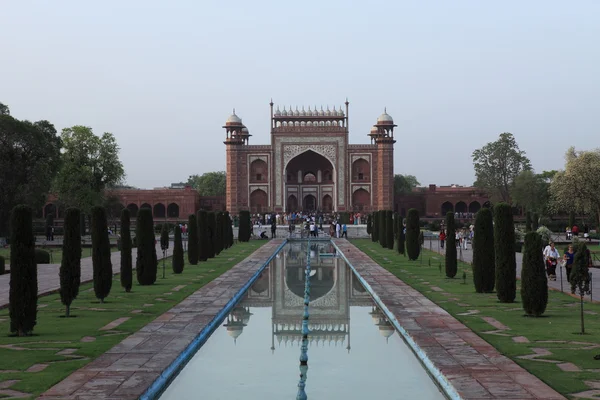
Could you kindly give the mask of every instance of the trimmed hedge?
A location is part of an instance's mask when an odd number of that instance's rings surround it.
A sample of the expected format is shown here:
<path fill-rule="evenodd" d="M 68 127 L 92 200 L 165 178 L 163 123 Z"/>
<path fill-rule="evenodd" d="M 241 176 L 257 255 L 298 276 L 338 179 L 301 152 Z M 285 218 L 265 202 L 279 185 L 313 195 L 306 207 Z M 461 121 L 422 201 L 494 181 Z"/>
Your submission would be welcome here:
<path fill-rule="evenodd" d="M 137 280 L 140 285 L 151 285 L 155 283 L 157 276 L 158 261 L 156 251 L 153 221 L 152 210 L 148 208 L 140 208 L 137 215 L 136 232 L 137 253 L 136 264 L 136 270 Z"/>
<path fill-rule="evenodd" d="M 378 238 L 379 236 L 379 242 L 382 247 L 385 248 L 387 247 L 387 228 L 386 211 L 381 209 L 378 213 L 379 223 L 378 225 L 379 229 Z"/>
<path fill-rule="evenodd" d="M 419 214 L 417 209 L 411 208 L 408 212 L 407 216 L 406 227 L 406 249 L 409 260 L 417 260 L 419 256 L 420 252 L 419 237 L 420 230 L 419 223 Z"/>
<path fill-rule="evenodd" d="M 12 209 L 10 219 L 10 266 L 9 312 L 10 318 L 10 332 L 24 337 L 31 334 L 36 323 L 37 317 L 38 284 L 37 275 L 37 266 L 35 260 L 35 244 L 33 230 L 32 210 L 24 205 L 17 205 Z"/>
<path fill-rule="evenodd" d="M 386 244 L 388 249 L 394 249 L 394 224 L 393 213 L 391 210 L 387 210 L 386 213 Z"/>
<path fill-rule="evenodd" d="M 50 253 L 47 251 L 37 248 L 36 248 L 34 252 L 35 260 L 36 264 L 50 264 Z"/>
<path fill-rule="evenodd" d="M 192 214 L 188 218 L 188 261 L 190 265 L 197 265 L 200 257 L 200 249 L 198 228 L 198 224 L 196 215 Z"/>
<path fill-rule="evenodd" d="M 537 231 L 537 230 L 539 227 L 539 222 L 540 218 L 538 213 L 533 213 L 532 220 L 532 231 Z"/>
<path fill-rule="evenodd" d="M 5 265 L 5 258 L 2 256 L 0 256 L 0 275 L 4 274 L 6 272 Z"/>
<path fill-rule="evenodd" d="M 526 212 L 526 217 L 525 230 L 526 232 L 530 232 L 532 231 L 532 227 L 531 212 L 529 211 Z"/>
<path fill-rule="evenodd" d="M 222 212 L 218 211 L 216 215 L 215 236 L 213 241 L 214 245 L 215 255 L 219 255 L 222 251 L 224 247 L 223 234 L 223 230 L 224 226 L 223 222 L 224 216 Z"/>
<path fill-rule="evenodd" d="M 232 227 L 233 222 L 230 215 L 229 211 L 225 211 L 226 235 L 227 240 L 227 244 L 226 248 L 233 246 L 234 242 L 233 229 L 233 225 Z"/>
<path fill-rule="evenodd" d="M 206 261 L 209 257 L 210 238 L 208 232 L 208 214 L 205 210 L 201 210 L 197 212 L 197 227 L 198 235 L 199 257 L 199 261 Z"/>
<path fill-rule="evenodd" d="M 211 211 L 207 213 L 208 233 L 209 242 L 208 251 L 208 258 L 214 258 L 216 254 L 216 217 L 215 212 Z"/>
<path fill-rule="evenodd" d="M 372 213 L 371 213 L 367 215 L 367 224 L 366 230 L 367 228 L 367 234 L 370 235 L 372 234 L 372 224 L 373 222 Z"/>
<path fill-rule="evenodd" d="M 240 217 L 239 223 L 238 240 L 241 242 L 249 242 L 251 235 L 251 223 L 250 212 L 247 210 L 242 210 L 239 214 L 239 219 Z"/>
<path fill-rule="evenodd" d="M 378 242 L 379 240 L 379 212 L 375 210 L 372 214 L 372 233 L 371 237 L 373 242 Z"/>
<path fill-rule="evenodd" d="M 398 237 L 397 250 L 399 254 L 405 254 L 405 235 L 404 230 L 403 219 L 400 215 L 397 222 L 398 228 Z"/>
<path fill-rule="evenodd" d="M 163 224 L 160 232 L 161 234 L 160 238 L 161 250 L 165 251 L 168 250 L 169 246 L 169 225 L 167 224 Z"/>
<path fill-rule="evenodd" d="M 121 233 L 120 244 L 121 248 L 120 259 L 120 279 L 121 285 L 127 293 L 131 291 L 132 283 L 132 277 L 133 273 L 132 268 L 132 242 L 130 228 L 130 210 L 124 208 L 121 212 L 121 216 L 120 220 L 121 226 Z"/>
<path fill-rule="evenodd" d="M 182 238 L 181 229 L 179 225 L 175 225 L 174 241 L 174 245 L 172 257 L 173 257 L 172 264 L 172 269 L 175 274 L 179 274 L 183 272 L 184 266 L 184 254 L 182 242 Z"/>
<path fill-rule="evenodd" d="M 60 295 L 62 304 L 66 307 L 65 317 L 70 317 L 70 307 L 73 300 L 75 300 L 79 292 L 81 273 L 81 255 L 82 251 L 81 242 L 81 214 L 79 210 L 75 208 L 68 208 L 66 212 L 64 220 L 65 232 L 63 239 L 63 250 L 61 266 L 59 271 L 60 283 Z"/>
<path fill-rule="evenodd" d="M 457 273 L 457 259 L 456 236 L 456 228 L 455 223 L 454 212 L 450 211 L 446 213 L 446 235 L 445 258 L 445 273 L 448 278 L 454 278 Z"/>
<path fill-rule="evenodd" d="M 103 207 L 97 206 L 92 208 L 91 213 L 92 258 L 93 268 L 94 291 L 97 298 L 103 303 L 105 298 L 109 295 L 112 285 L 112 280 L 113 276 L 110 245 L 108 234 L 108 228 L 106 211 Z"/>
<path fill-rule="evenodd" d="M 525 235 L 521 277 L 521 295 L 523 308 L 527 314 L 537 317 L 544 313 L 548 302 L 548 283 L 546 275 L 543 255 L 540 250 L 542 247 L 542 240 L 540 235 L 535 232 L 529 232 Z"/>
<path fill-rule="evenodd" d="M 482 208 L 477 213 L 475 222 L 473 242 L 473 278 L 475 289 L 477 293 L 489 293 L 493 292 L 495 284 L 495 261 L 494 238 L 493 216 L 490 208 Z"/>
<path fill-rule="evenodd" d="M 516 270 L 515 247 L 515 235 L 512 209 L 510 205 L 505 203 L 499 203 L 494 206 L 494 235 L 495 253 L 496 279 L 496 290 L 498 299 L 504 303 L 513 303 L 516 297 Z"/>

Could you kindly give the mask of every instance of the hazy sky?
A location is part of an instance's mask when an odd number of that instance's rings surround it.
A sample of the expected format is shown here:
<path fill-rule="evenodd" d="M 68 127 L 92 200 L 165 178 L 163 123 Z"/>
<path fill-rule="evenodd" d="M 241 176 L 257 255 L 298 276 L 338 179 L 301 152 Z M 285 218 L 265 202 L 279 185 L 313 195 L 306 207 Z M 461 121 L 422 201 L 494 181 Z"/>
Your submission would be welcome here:
<path fill-rule="evenodd" d="M 347 96 L 350 102 L 350 142 L 367 144 L 369 129 L 385 106 L 398 125 L 394 172 L 416 175 L 422 184 L 473 184 L 472 151 L 497 138 L 500 132 L 511 131 L 538 171 L 562 168 L 564 152 L 570 144 L 582 149 L 600 147 L 600 0 L 556 1 L 552 0 L 504 1 L 292 1 L 82 1 L 0 0 L 0 101 L 10 106 L 13 117 L 35 120 L 48 119 L 59 129 L 78 124 L 91 126 L 96 133 L 112 132 L 118 141 L 129 184 L 147 188 L 183 181 L 191 174 L 225 169 L 224 122 L 234 106 L 253 136 L 250 144 L 269 144 L 269 99 L 280 105 L 341 105 Z"/>

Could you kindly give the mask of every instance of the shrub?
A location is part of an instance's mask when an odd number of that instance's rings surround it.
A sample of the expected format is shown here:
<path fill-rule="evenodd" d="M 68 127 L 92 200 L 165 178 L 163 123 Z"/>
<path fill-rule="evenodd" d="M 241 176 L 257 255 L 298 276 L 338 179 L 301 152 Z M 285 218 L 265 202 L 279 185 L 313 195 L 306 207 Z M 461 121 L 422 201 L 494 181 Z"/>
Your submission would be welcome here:
<path fill-rule="evenodd" d="M 106 212 L 103 207 L 97 206 L 92 208 L 91 213 L 92 254 L 94 290 L 96 296 L 102 304 L 105 298 L 109 295 L 112 285 L 112 278 L 113 276 L 112 267 L 110 245 L 108 234 L 108 229 Z"/>
<path fill-rule="evenodd" d="M 0 275 L 4 274 L 6 270 L 5 267 L 5 258 L 2 256 L 0 256 Z"/>
<path fill-rule="evenodd" d="M 209 237 L 208 246 L 208 258 L 214 258 L 216 249 L 215 250 L 216 242 L 215 244 L 216 238 L 216 218 L 215 213 L 211 211 L 207 213 L 208 239 Z"/>
<path fill-rule="evenodd" d="M 228 245 L 227 248 L 231 247 L 234 243 L 233 228 L 232 224 L 233 224 L 229 211 L 226 211 L 225 214 L 226 218 L 227 236 L 227 241 Z"/>
<path fill-rule="evenodd" d="M 132 242 L 130 228 L 130 212 L 126 207 L 121 212 L 121 236 L 120 241 L 121 245 L 120 262 L 120 279 L 121 285 L 125 290 L 126 292 L 130 292 L 132 285 Z"/>
<path fill-rule="evenodd" d="M 374 242 L 378 242 L 379 240 L 379 211 L 374 211 L 372 214 L 372 241 Z"/>
<path fill-rule="evenodd" d="M 398 237 L 397 250 L 399 254 L 405 254 L 405 236 L 403 223 L 403 219 L 400 215 L 397 222 L 398 226 Z"/>
<path fill-rule="evenodd" d="M 388 249 L 394 249 L 394 225 L 395 221 L 393 218 L 393 213 L 391 210 L 387 210 L 385 214 L 386 216 L 386 244 Z"/>
<path fill-rule="evenodd" d="M 585 334 L 584 323 L 583 298 L 586 294 L 590 294 L 590 276 L 588 268 L 590 261 L 589 259 L 590 255 L 586 245 L 580 241 L 577 246 L 573 269 L 570 275 L 571 291 L 572 294 L 576 294 L 580 296 L 580 310 L 581 334 Z M 12 272 L 12 265 L 11 270 Z"/>
<path fill-rule="evenodd" d="M 188 216 L 188 261 L 190 265 L 197 265 L 199 260 L 199 256 L 200 252 L 199 245 L 198 224 L 196 215 L 193 214 Z"/>
<path fill-rule="evenodd" d="M 242 210 L 239 214 L 239 219 L 240 217 L 239 223 L 238 240 L 241 242 L 249 242 L 251 235 L 251 225 L 250 212 L 246 210 Z"/>
<path fill-rule="evenodd" d="M 35 255 L 35 260 L 36 264 L 49 264 L 50 262 L 50 253 L 47 251 L 40 249 L 36 248 L 34 253 Z"/>
<path fill-rule="evenodd" d="M 494 234 L 495 254 L 496 276 L 496 286 L 497 296 L 500 302 L 507 303 L 513 302 L 516 296 L 516 285 L 515 230 L 511 205 L 504 203 L 499 203 L 494 206 Z"/>
<path fill-rule="evenodd" d="M 538 213 L 533 213 L 532 220 L 532 230 L 536 232 L 539 227 L 540 218 Z"/>
<path fill-rule="evenodd" d="M 182 242 L 181 229 L 178 224 L 175 226 L 174 241 L 174 245 L 172 257 L 172 269 L 175 274 L 179 274 L 183 272 L 184 266 L 184 255 Z"/>
<path fill-rule="evenodd" d="M 157 276 L 157 271 L 158 263 L 156 251 L 155 239 L 153 226 L 154 224 L 152 214 L 152 210 L 148 208 L 141 208 L 138 212 L 136 226 L 136 239 L 137 247 L 136 270 L 137 280 L 140 285 L 151 285 L 155 283 Z"/>
<path fill-rule="evenodd" d="M 525 231 L 527 232 L 531 232 L 532 230 L 531 212 L 529 211 L 527 211 L 526 214 L 526 222 Z"/>
<path fill-rule="evenodd" d="M 73 300 L 77 297 L 79 290 L 81 274 L 81 255 L 82 251 L 81 244 L 81 228 L 80 219 L 81 214 L 79 210 L 75 208 L 68 208 L 65 214 L 64 223 L 63 252 L 61 265 L 59 273 L 60 281 L 60 295 L 62 304 L 66 306 L 66 317 L 70 317 L 70 306 Z"/>
<path fill-rule="evenodd" d="M 223 249 L 223 213 L 219 211 L 214 215 L 216 215 L 215 234 L 213 240 L 215 255 L 219 255 Z"/>
<path fill-rule="evenodd" d="M 379 218 L 378 225 L 379 231 L 378 236 L 380 245 L 385 248 L 386 246 L 387 248 L 386 242 L 387 244 L 387 232 L 386 234 L 387 229 L 386 212 L 385 210 L 380 210 L 378 213 L 378 220 Z"/>
<path fill-rule="evenodd" d="M 367 234 L 370 235 L 372 234 L 372 213 L 367 215 Z"/>
<path fill-rule="evenodd" d="M 545 269 L 543 255 L 540 250 L 542 246 L 542 240 L 539 234 L 535 232 L 528 232 L 525 237 L 521 277 L 521 295 L 523 307 L 526 313 L 537 317 L 543 314 L 546 308 L 548 301 L 548 284 Z"/>
<path fill-rule="evenodd" d="M 169 228 L 168 224 L 163 224 L 161 230 L 160 242 L 161 246 L 161 250 L 166 251 L 169 247 Z"/>
<path fill-rule="evenodd" d="M 490 208 L 482 208 L 477 214 L 474 227 L 473 246 L 473 277 L 475 289 L 477 293 L 491 293 L 495 285 L 495 265 L 494 242 L 493 216 Z"/>
<path fill-rule="evenodd" d="M 413 208 L 408 211 L 406 225 L 406 249 L 408 256 L 409 260 L 417 260 L 419 256 L 420 252 L 419 237 L 420 230 L 419 223 L 419 215 L 418 210 Z"/>
<path fill-rule="evenodd" d="M 394 212 L 393 215 L 393 227 L 394 241 L 396 241 L 398 237 L 398 226 L 397 222 L 399 218 L 399 214 L 396 212 Z"/>
<path fill-rule="evenodd" d="M 441 230 L 441 226 L 440 222 L 436 221 L 431 221 L 430 223 L 429 221 L 428 227 L 430 231 L 439 231 Z"/>
<path fill-rule="evenodd" d="M 210 238 L 208 232 L 208 214 L 205 210 L 200 210 L 197 214 L 197 225 L 199 249 L 199 261 L 206 261 L 209 257 Z"/>
<path fill-rule="evenodd" d="M 38 282 L 37 277 L 37 266 L 35 260 L 35 254 L 32 213 L 29 207 L 22 205 L 18 205 L 13 208 L 10 218 L 10 225 L 11 229 L 10 236 L 10 279 L 9 300 L 10 332 L 23 336 L 31 334 L 36 323 L 37 315 Z"/>
<path fill-rule="evenodd" d="M 79 221 L 80 227 L 80 237 L 86 235 L 86 217 L 84 213 L 80 213 L 80 223 Z"/>
<path fill-rule="evenodd" d="M 457 273 L 457 258 L 456 237 L 456 229 L 454 216 L 454 212 L 450 211 L 446 213 L 446 233 L 445 266 L 445 273 L 448 278 L 454 278 Z"/>

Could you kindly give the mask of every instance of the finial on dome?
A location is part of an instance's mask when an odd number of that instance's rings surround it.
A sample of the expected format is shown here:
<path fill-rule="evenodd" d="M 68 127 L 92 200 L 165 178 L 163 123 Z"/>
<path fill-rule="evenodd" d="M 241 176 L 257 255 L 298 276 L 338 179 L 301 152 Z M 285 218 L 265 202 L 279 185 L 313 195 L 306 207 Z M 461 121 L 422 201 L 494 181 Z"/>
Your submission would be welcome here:
<path fill-rule="evenodd" d="M 387 107 L 384 107 L 384 113 L 387 113 Z"/>
<path fill-rule="evenodd" d="M 235 108 L 233 108 L 233 115 L 235 115 Z"/>

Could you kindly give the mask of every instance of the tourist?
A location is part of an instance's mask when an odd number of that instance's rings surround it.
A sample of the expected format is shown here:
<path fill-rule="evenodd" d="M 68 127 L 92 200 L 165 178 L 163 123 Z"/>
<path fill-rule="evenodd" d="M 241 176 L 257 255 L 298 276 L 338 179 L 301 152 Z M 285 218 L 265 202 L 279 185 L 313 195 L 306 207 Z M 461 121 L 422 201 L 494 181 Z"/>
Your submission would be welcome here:
<path fill-rule="evenodd" d="M 336 238 L 340 238 L 340 233 L 341 227 L 339 221 L 337 222 L 336 223 L 335 229 L 336 233 Z"/>
<path fill-rule="evenodd" d="M 578 237 L 579 233 L 579 229 L 577 225 L 573 225 L 572 230 L 571 228 L 572 234 L 572 236 L 576 238 Z"/>
<path fill-rule="evenodd" d="M 550 242 L 548 246 L 543 250 L 543 255 L 546 263 L 546 267 L 547 273 L 549 280 L 556 281 L 556 271 L 557 261 L 560 257 L 559 253 L 555 246 L 554 242 Z"/>
<path fill-rule="evenodd" d="M 345 237 L 347 240 L 347 225 L 344 223 L 342 226 L 342 236 L 340 237 Z"/>
<path fill-rule="evenodd" d="M 273 220 L 271 226 L 271 238 L 275 238 L 276 236 L 277 225 L 275 220 Z"/>
<path fill-rule="evenodd" d="M 574 250 L 573 245 L 569 245 L 567 251 L 564 255 L 564 262 L 565 264 L 567 281 L 571 282 L 570 281 L 570 276 L 572 269 L 574 261 L 575 254 Z"/>
<path fill-rule="evenodd" d="M 440 234 L 439 235 L 440 244 L 442 249 L 444 249 L 444 244 L 446 239 L 446 235 L 444 230 L 441 230 Z"/>

